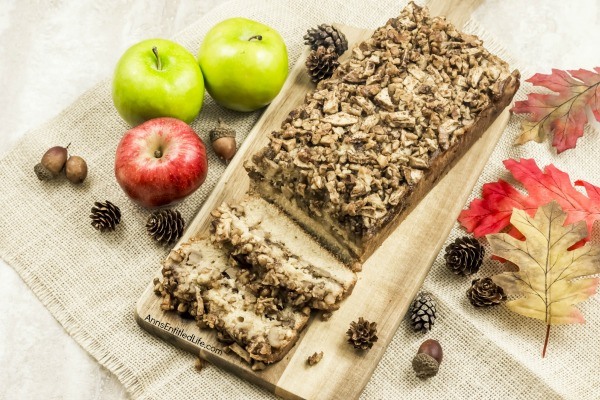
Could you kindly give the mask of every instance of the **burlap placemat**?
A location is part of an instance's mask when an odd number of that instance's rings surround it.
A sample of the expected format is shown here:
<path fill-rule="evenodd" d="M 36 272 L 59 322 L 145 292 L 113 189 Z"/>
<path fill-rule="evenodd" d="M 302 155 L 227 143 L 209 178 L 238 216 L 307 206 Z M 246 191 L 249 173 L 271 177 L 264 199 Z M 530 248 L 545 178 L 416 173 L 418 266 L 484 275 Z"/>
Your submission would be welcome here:
<path fill-rule="evenodd" d="M 4 183 L 0 199 L 5 208 L 0 215 L 0 254 L 15 269 L 72 337 L 95 358 L 119 377 L 133 398 L 164 399 L 201 398 L 221 399 L 244 398 L 270 398 L 271 394 L 213 366 L 198 372 L 193 369 L 194 357 L 146 333 L 133 320 L 135 302 L 157 270 L 168 249 L 157 247 L 146 234 L 144 225 L 149 212 L 132 204 L 118 187 L 113 175 L 114 151 L 121 136 L 127 128 L 115 111 L 110 96 L 110 83 L 107 79 L 88 92 L 52 121 L 28 133 L 0 163 L 0 175 Z M 439 376 L 427 382 L 416 379 L 409 363 L 424 335 L 413 333 L 407 324 L 401 326 L 363 394 L 363 398 L 524 398 L 597 398 L 600 379 L 594 368 L 600 358 L 600 310 L 597 296 L 580 306 L 589 321 L 586 326 L 566 326 L 553 329 L 549 354 L 544 360 L 540 356 L 544 328 L 542 324 L 511 314 L 505 309 L 482 310 L 471 307 L 463 295 L 470 282 L 447 273 L 439 256 L 424 286 L 435 294 L 440 304 L 440 315 L 435 327 L 426 337 L 436 337 L 444 345 L 445 357 Z M 293 65 L 302 50 L 302 37 L 307 28 L 323 22 L 336 22 L 367 28 L 379 26 L 403 7 L 406 1 L 291 1 L 238 1 L 219 6 L 175 38 L 195 54 L 206 31 L 219 21 L 232 16 L 243 16 L 261 21 L 276 28 L 285 38 Z M 599 138 L 590 132 L 578 143 L 578 149 L 557 156 L 549 146 L 531 144 L 515 148 L 511 144 L 517 132 L 517 120 L 513 117 L 474 191 L 475 196 L 484 182 L 507 177 L 500 161 L 510 157 L 536 158 L 539 165 L 554 163 L 573 177 L 599 183 L 600 163 L 594 162 L 592 142 Z M 40 183 L 31 168 L 49 146 L 69 142 L 89 163 L 90 174 L 83 186 L 77 187 L 62 181 Z M 221 116 L 244 138 L 261 113 L 241 114 L 227 111 L 217 106 L 207 97 L 203 111 L 193 126 L 206 142 L 207 132 Z M 107 199 L 120 206 L 123 214 L 122 223 L 114 233 L 100 234 L 89 225 L 89 212 L 94 201 Z M 194 216 L 224 169 L 210 151 L 210 173 L 202 188 L 178 207 L 187 221 Z M 492 52 L 501 52 L 477 25 L 472 22 L 465 29 L 483 37 Z M 498 269 L 498 265 L 487 261 L 479 275 L 486 275 Z M 456 226 L 448 241 L 464 233 Z M 520 62 L 510 61 L 528 76 L 528 72 Z M 523 98 L 528 85 L 517 96 Z"/>

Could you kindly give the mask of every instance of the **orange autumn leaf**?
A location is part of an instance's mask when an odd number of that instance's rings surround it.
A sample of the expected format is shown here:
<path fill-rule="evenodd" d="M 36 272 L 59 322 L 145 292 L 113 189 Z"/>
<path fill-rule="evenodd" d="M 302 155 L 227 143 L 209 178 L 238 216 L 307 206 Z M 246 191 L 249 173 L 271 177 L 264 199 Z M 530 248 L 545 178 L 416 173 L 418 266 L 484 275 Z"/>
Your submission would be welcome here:
<path fill-rule="evenodd" d="M 600 122 L 600 67 L 596 67 L 593 71 L 583 69 L 566 71 L 553 69 L 551 74 L 536 74 L 527 80 L 535 86 L 544 87 L 556 93 L 548 94 L 531 93 L 525 101 L 517 101 L 511 111 L 518 114 L 527 114 L 521 125 L 521 133 L 514 144 L 522 144 L 532 140 L 539 142 L 543 142 L 549 134 L 554 135 L 552 145 L 556 148 L 558 153 L 575 147 L 579 137 L 583 136 L 583 130 L 588 121 L 586 113 L 586 106 L 590 107 L 596 119 Z"/>
<path fill-rule="evenodd" d="M 524 316 L 541 320 L 547 325 L 547 333 L 543 353 L 545 355 L 550 326 L 561 324 L 582 323 L 586 320 L 575 305 L 587 299 L 596 293 L 600 278 L 589 277 L 600 272 L 600 248 L 587 244 L 571 251 L 567 250 L 587 236 L 586 224 L 582 221 L 564 226 L 567 216 L 557 202 L 552 202 L 539 208 L 533 218 L 523 210 L 514 209 L 510 222 L 523 236 L 526 240 L 519 240 L 505 233 L 487 235 L 493 254 L 511 262 L 518 266 L 518 272 L 506 272 L 492 277 L 495 283 L 503 287 L 507 294 L 519 296 L 516 300 L 509 301 L 505 304 L 509 309 Z"/>

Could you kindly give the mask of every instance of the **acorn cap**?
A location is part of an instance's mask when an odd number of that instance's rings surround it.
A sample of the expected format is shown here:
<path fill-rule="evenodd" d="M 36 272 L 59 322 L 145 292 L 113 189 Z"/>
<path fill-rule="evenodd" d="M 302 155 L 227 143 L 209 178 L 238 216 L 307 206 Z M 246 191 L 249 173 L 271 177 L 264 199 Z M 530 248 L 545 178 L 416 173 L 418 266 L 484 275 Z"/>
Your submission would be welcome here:
<path fill-rule="evenodd" d="M 34 166 L 34 171 L 39 180 L 44 181 L 50 180 L 54 178 L 54 174 L 43 165 L 39 163 Z"/>
<path fill-rule="evenodd" d="M 213 129 L 209 131 L 209 138 L 211 142 L 213 142 L 220 138 L 225 137 L 231 137 L 236 138 L 236 131 L 223 122 L 221 118 L 218 121 L 219 125 Z"/>
<path fill-rule="evenodd" d="M 436 359 L 429 355 L 425 353 L 419 353 L 413 358 L 412 365 L 413 368 L 416 373 L 417 377 L 424 379 L 431 377 L 436 375 L 439 369 L 439 364 Z"/>

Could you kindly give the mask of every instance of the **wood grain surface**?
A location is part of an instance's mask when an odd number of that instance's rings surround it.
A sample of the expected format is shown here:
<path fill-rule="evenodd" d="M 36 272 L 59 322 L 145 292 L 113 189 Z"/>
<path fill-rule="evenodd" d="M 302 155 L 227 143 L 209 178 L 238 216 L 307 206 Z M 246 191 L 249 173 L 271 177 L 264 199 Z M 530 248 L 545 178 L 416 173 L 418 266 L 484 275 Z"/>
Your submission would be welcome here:
<path fill-rule="evenodd" d="M 228 370 L 285 398 L 326 399 L 357 399 L 371 376 L 424 280 L 508 121 L 509 115 L 506 109 L 483 136 L 421 202 L 399 227 L 365 263 L 353 293 L 327 322 L 314 318 L 310 320 L 296 345 L 284 359 L 262 371 L 256 372 L 234 355 L 225 353 L 214 332 L 197 328 L 194 321 L 181 319 L 174 313 L 164 313 L 160 308 L 160 298 L 153 293 L 153 284 L 149 285 L 138 301 L 135 318 L 143 328 L 183 349 L 198 354 L 209 362 Z M 181 242 L 193 236 L 207 232 L 210 212 L 224 201 L 231 202 L 241 199 L 248 190 L 249 180 L 242 163 L 267 142 L 267 134 L 280 126 L 290 110 L 301 103 L 306 92 L 314 88 L 304 69 L 305 52 L 291 71 L 285 86 L 257 123 L 198 214 L 190 224 Z M 356 352 L 345 341 L 345 333 L 351 321 L 362 317 L 378 323 L 379 340 L 369 352 Z M 463 25 L 479 2 L 478 0 L 450 1 L 436 0 L 429 3 L 433 15 L 443 14 L 459 26 Z M 351 45 L 371 36 L 372 31 L 341 26 Z M 321 350 L 326 354 L 320 364 L 310 367 L 306 364 L 307 357 Z"/>

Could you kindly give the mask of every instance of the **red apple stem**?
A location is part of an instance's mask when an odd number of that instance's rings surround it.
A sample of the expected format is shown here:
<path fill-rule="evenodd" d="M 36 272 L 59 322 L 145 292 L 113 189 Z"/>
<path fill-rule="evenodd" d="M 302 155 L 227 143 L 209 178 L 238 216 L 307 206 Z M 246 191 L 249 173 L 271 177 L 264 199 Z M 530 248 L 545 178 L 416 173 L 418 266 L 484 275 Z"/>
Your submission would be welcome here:
<path fill-rule="evenodd" d="M 155 149 L 154 156 L 157 158 L 161 158 L 162 156 L 162 151 L 159 149 L 157 149 L 156 151 Z"/>
<path fill-rule="evenodd" d="M 156 58 L 157 62 L 157 69 L 160 70 L 162 69 L 162 66 L 161 61 L 159 57 L 158 50 L 156 46 L 155 45 L 152 49 L 153 52 Z"/>
<path fill-rule="evenodd" d="M 247 40 L 250 41 L 254 39 L 256 39 L 260 41 L 262 40 L 262 35 L 255 35 L 251 37 Z"/>

